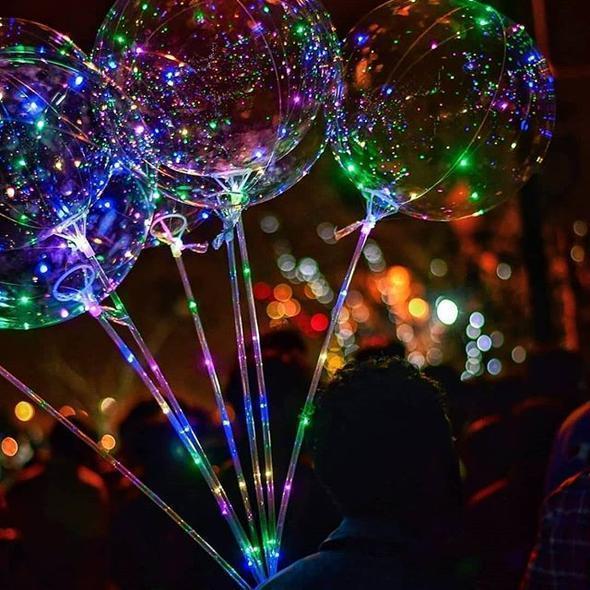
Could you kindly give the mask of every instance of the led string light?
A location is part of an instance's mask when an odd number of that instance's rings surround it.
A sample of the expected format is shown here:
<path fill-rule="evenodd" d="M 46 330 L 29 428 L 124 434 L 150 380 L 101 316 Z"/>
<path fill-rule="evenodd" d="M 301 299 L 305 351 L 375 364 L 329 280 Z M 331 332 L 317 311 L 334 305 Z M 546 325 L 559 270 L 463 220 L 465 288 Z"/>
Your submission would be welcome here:
<path fill-rule="evenodd" d="M 370 235 L 382 213 L 369 206 L 369 211 L 366 219 L 361 226 L 360 235 L 352 258 L 332 311 L 330 323 L 326 333 L 322 347 L 314 372 L 304 407 L 299 420 L 295 441 L 282 494 L 277 527 L 277 546 L 280 547 L 285 526 L 288 507 L 291 496 L 295 474 L 304 439 L 313 415 L 315 399 L 327 358 L 330 344 L 346 301 L 353 277 Z M 278 554 L 273 564 L 272 574 L 278 570 Z"/>
<path fill-rule="evenodd" d="M 264 570 L 198 440 L 156 362 L 114 290 L 126 275 L 145 243 L 153 209 L 145 189 L 126 172 L 134 164 L 130 159 L 141 145 L 135 138 L 147 135 L 139 114 L 132 106 L 116 125 L 107 121 L 99 125 L 107 105 L 111 114 L 116 114 L 117 91 L 74 56 L 63 55 L 59 60 L 46 62 L 39 50 L 32 48 L 16 55 L 2 54 L 2 67 L 8 62 L 14 66 L 7 75 L 1 67 L 3 129 L 9 131 L 16 142 L 17 166 L 4 168 L 17 180 L 5 192 L 9 207 L 14 208 L 13 200 L 17 199 L 21 210 L 32 213 L 24 221 L 11 219 L 2 225 L 2 231 L 13 232 L 14 226 L 35 219 L 35 245 L 2 252 L 5 271 L 12 273 L 8 282 L 3 282 L 1 327 L 25 329 L 66 320 L 88 311 L 99 321 L 124 358 L 142 379 L 179 435 L 209 485 L 257 580 L 265 579 Z M 92 166 L 105 167 L 109 174 L 116 173 L 116 188 L 89 206 L 72 208 L 63 206 L 58 188 L 66 195 L 71 194 L 72 184 L 61 184 L 61 174 L 72 174 L 64 163 L 74 159 L 72 167 L 82 196 L 91 200 L 95 198 L 87 189 L 95 180 Z M 149 376 L 135 353 L 125 344 L 111 324 L 125 326 L 137 344 L 140 354 L 153 377 Z M 41 207 L 19 190 L 28 181 L 34 186 Z M 100 303 L 109 294 L 115 307 L 106 309 Z M 13 233 L 7 233 L 9 244 L 14 245 Z M 29 168 L 27 162 L 37 161 L 36 168 Z M 51 177 L 40 166 L 51 167 Z M 110 92 L 103 97 L 103 82 Z M 47 124 L 49 115 L 55 118 L 55 123 Z M 24 23 L 28 31 L 37 25 Z M 31 100 L 21 105 L 23 95 Z M 126 123 L 124 135 L 117 132 Z M 97 174 L 103 188 L 104 176 Z M 21 283 L 27 291 L 18 293 Z M 49 186 L 46 179 L 57 179 Z M 101 136 L 105 128 L 109 138 Z M 102 163 L 112 161 L 111 168 Z"/>
<path fill-rule="evenodd" d="M 226 440 L 238 481 L 238 485 L 246 514 L 251 538 L 256 542 L 257 535 L 255 519 L 251 504 L 246 480 L 234 435 L 231 418 L 226 405 L 220 382 L 201 318 L 195 297 L 184 261 L 183 254 L 185 248 L 183 242 L 183 235 L 188 226 L 185 219 L 175 233 L 166 223 L 167 219 L 159 218 L 154 224 L 163 229 L 155 231 L 153 227 L 151 232 L 160 240 L 170 245 L 172 255 L 175 260 L 188 304 L 188 309 L 194 325 L 204 358 L 204 363 L 212 385 Z"/>
<path fill-rule="evenodd" d="M 265 542 L 270 563 L 278 558 L 278 548 L 276 540 L 276 515 L 272 445 L 269 404 L 263 364 L 263 359 L 257 315 L 250 262 L 243 222 L 241 218 L 236 227 L 236 232 L 242 264 L 242 274 L 245 285 L 249 314 L 258 391 L 261 427 L 263 438 L 265 479 L 266 485 L 266 497 L 268 510 L 267 515 L 267 538 Z"/>
<path fill-rule="evenodd" d="M 315 396 L 356 268 L 376 222 L 398 211 L 424 219 L 447 220 L 480 215 L 517 191 L 542 161 L 555 125 L 553 83 L 546 64 L 526 33 L 491 8 L 470 0 L 445 0 L 435 5 L 424 1 L 392 0 L 369 14 L 348 37 L 347 95 L 341 91 L 337 42 L 328 18 L 314 1 L 253 2 L 181 0 L 173 10 L 157 1 L 128 0 L 115 5 L 101 31 L 95 54 L 98 62 L 134 101 L 129 109 L 106 80 L 99 84 L 99 107 L 71 117 L 87 98 L 89 76 L 80 75 L 81 65 L 70 69 L 66 77 L 56 69 L 55 83 L 78 91 L 63 91 L 49 109 L 43 109 L 44 85 L 39 83 L 40 67 L 58 68 L 78 53 L 52 37 L 51 60 L 44 62 L 34 49 L 22 52 L 13 45 L 0 58 L 19 66 L 19 75 L 0 69 L 0 107 L 7 121 L 5 146 L 19 141 L 19 151 L 7 155 L 10 180 L 0 200 L 0 245 L 13 249 L 38 241 L 61 245 L 62 258 L 49 258 L 47 253 L 27 248 L 14 259 L 28 289 L 18 293 L 8 284 L 0 294 L 10 311 L 0 317 L 0 327 L 10 327 L 15 315 L 20 329 L 62 321 L 87 310 L 96 318 L 159 403 L 204 476 L 258 583 L 277 570 L 280 544 L 302 441 L 312 418 Z M 252 509 L 248 511 L 249 539 L 164 375 L 115 292 L 137 255 L 133 247 L 117 254 L 117 262 L 129 258 L 130 265 L 108 266 L 113 245 L 101 252 L 104 236 L 92 233 L 110 214 L 111 200 L 101 200 L 98 213 L 89 189 L 101 193 L 114 169 L 139 170 L 141 160 L 157 173 L 160 193 L 184 206 L 216 208 L 225 226 L 215 245 L 227 247 L 240 370 L 262 545 L 260 549 Z M 249 259 L 241 217 L 246 208 L 282 194 L 306 174 L 322 152 L 334 118 L 337 127 L 334 139 L 336 158 L 367 200 L 367 218 L 338 233 L 341 237 L 360 229 L 359 240 L 335 305 L 300 421 L 275 528 L 270 421 Z M 263 440 L 264 483 L 262 475 L 241 308 L 236 239 L 239 247 L 250 320 Z M 168 235 L 206 361 L 213 364 L 182 257 L 183 250 L 194 248 Z M 115 210 L 140 249 L 145 242 L 149 211 Z M 36 293 L 54 284 L 58 312 L 50 302 L 49 323 Z M 76 155 L 79 146 L 67 132 L 83 130 L 88 122 L 88 159 Z M 102 157 L 115 155 L 106 177 L 94 176 L 91 169 Z M 73 208 L 60 196 L 72 194 L 64 179 L 80 187 L 79 202 Z M 32 100 L 20 103 L 11 89 L 19 85 L 29 89 Z M 126 328 L 138 349 L 137 356 L 118 334 L 117 326 Z M 437 306 L 438 319 L 451 321 L 454 311 L 441 301 Z M 239 484 L 241 465 L 232 451 L 233 433 L 225 429 Z M 224 405 L 215 371 L 209 371 L 219 405 Z M 43 205 L 29 216 L 31 194 Z M 101 304 L 109 294 L 115 307 Z"/>
<path fill-rule="evenodd" d="M 229 274 L 231 287 L 234 322 L 238 355 L 238 363 L 244 403 L 244 414 L 246 423 L 253 474 L 255 491 L 258 505 L 264 549 L 267 554 L 269 540 L 268 523 L 260 462 L 259 447 L 257 437 L 255 417 L 253 408 L 248 368 L 248 361 L 241 310 L 241 301 L 239 281 L 234 239 L 232 238 L 226 240 Z"/>
<path fill-rule="evenodd" d="M 116 346 L 125 360 L 134 370 L 148 389 L 174 428 L 208 485 L 216 500 L 221 514 L 227 522 L 258 582 L 263 581 L 265 574 L 259 558 L 257 549 L 248 538 L 227 495 L 202 446 L 157 362 L 128 313 L 122 301 L 116 292 L 109 293 L 115 308 L 109 308 L 101 305 L 95 300 L 91 291 L 72 293 L 61 295 L 83 302 L 85 307 L 98 322 Z M 91 270 L 102 284 L 109 284 L 109 279 L 105 274 L 93 253 L 90 245 L 79 232 L 75 237 L 81 251 L 87 254 Z M 126 327 L 138 347 L 141 356 L 153 377 L 149 376 L 136 355 L 125 343 L 111 324 Z"/>
<path fill-rule="evenodd" d="M 234 581 L 242 590 L 248 590 L 252 588 L 220 554 L 181 517 L 155 493 L 120 462 L 116 459 L 102 446 L 98 444 L 66 417 L 13 375 L 0 364 L 0 376 L 10 383 L 32 402 L 58 422 L 101 457 L 131 483 L 160 509 L 213 559 Z"/>
<path fill-rule="evenodd" d="M 173 10 L 166 10 L 157 2 L 138 3 L 131 0 L 114 8 L 101 30 L 94 54 L 98 63 L 145 109 L 148 126 L 154 131 L 156 151 L 159 155 L 159 191 L 185 205 L 219 210 L 225 227 L 214 246 L 234 246 L 234 228 L 246 208 L 284 193 L 307 173 L 323 151 L 332 114 L 327 112 L 340 85 L 338 41 L 327 16 L 314 0 L 246 3 L 236 0 L 213 3 L 184 0 Z M 262 479 L 251 393 L 246 379 L 242 377 L 250 446 L 264 552 L 269 566 L 277 547 L 274 541 L 274 488 L 268 403 L 263 378 L 257 321 L 253 301 L 245 241 L 241 240 L 242 274 L 245 282 L 257 375 L 258 397 L 264 447 L 265 498 Z M 242 318 L 238 314 L 234 319 L 237 332 L 240 363 L 247 369 Z M 195 313 L 198 309 L 185 275 L 183 282 L 199 340 L 203 340 Z M 232 253 L 228 251 L 233 292 L 239 296 L 237 267 L 232 272 Z M 234 301 L 234 314 L 242 313 Z"/>

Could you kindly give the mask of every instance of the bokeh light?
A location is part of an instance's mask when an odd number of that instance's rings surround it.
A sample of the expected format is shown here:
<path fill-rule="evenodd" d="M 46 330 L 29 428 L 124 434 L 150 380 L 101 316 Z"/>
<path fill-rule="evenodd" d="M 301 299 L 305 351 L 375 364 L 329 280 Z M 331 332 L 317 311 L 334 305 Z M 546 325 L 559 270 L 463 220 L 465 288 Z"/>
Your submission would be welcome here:
<path fill-rule="evenodd" d="M 106 434 L 101 437 L 100 444 L 103 449 L 109 452 L 113 451 L 116 447 L 117 443 L 115 437 L 110 434 Z"/>
<path fill-rule="evenodd" d="M 19 444 L 14 438 L 10 437 L 5 437 L 2 441 L 0 447 L 4 455 L 10 458 L 14 457 L 18 454 L 19 448 Z"/>
<path fill-rule="evenodd" d="M 24 422 L 28 422 L 32 420 L 35 415 L 35 409 L 30 403 L 25 401 L 20 401 L 22 402 L 17 403 L 14 410 L 15 415 L 19 421 Z"/>
<path fill-rule="evenodd" d="M 458 318 L 459 313 L 459 309 L 456 303 L 450 299 L 442 298 L 437 304 L 436 310 L 438 318 L 444 324 L 448 326 L 454 325 Z"/>
<path fill-rule="evenodd" d="M 409 302 L 408 307 L 409 313 L 415 318 L 419 320 L 424 320 L 428 319 L 430 312 L 430 307 L 426 301 L 420 298 L 414 298 Z"/>

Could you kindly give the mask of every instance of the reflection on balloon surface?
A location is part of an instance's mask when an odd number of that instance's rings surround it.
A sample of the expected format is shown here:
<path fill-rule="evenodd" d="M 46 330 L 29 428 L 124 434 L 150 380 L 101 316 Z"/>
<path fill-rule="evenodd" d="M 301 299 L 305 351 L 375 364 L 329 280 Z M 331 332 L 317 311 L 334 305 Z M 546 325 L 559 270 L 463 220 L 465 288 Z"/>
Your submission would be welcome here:
<path fill-rule="evenodd" d="M 480 215 L 516 193 L 542 162 L 551 139 L 555 121 L 554 83 L 546 62 L 522 26 L 514 24 L 491 7 L 471 0 L 393 0 L 370 13 L 352 31 L 345 44 L 345 95 L 334 152 L 346 173 L 366 196 L 377 196 L 385 203 L 410 215 L 429 220 L 449 220 Z"/>
<path fill-rule="evenodd" d="M 0 249 L 4 250 L 36 242 L 52 234 L 55 230 L 83 217 L 107 184 L 114 164 L 132 166 L 139 153 L 149 153 L 149 140 L 139 112 L 85 57 L 68 39 L 43 26 L 14 19 L 0 19 Z"/>
<path fill-rule="evenodd" d="M 324 149 L 327 130 L 327 106 L 333 102 L 339 79 L 339 53 L 337 40 L 328 16 L 314 0 L 254 1 L 246 4 L 238 0 L 199 0 L 142 2 L 138 0 L 121 0 L 113 8 L 100 32 L 94 54 L 97 62 L 139 105 L 153 136 L 159 164 L 161 190 L 170 197 L 195 205 L 213 207 L 230 204 L 254 203 L 284 192 L 305 174 Z"/>

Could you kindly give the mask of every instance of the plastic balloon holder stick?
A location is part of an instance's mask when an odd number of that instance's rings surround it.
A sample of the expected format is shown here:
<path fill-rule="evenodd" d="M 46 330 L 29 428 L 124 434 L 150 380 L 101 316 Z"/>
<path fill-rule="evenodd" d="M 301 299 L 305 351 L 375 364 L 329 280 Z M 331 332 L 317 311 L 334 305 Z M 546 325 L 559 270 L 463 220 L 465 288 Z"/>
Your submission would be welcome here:
<path fill-rule="evenodd" d="M 138 478 L 133 473 L 114 457 L 44 399 L 18 379 L 0 364 L 0 376 L 17 388 L 24 396 L 48 414 L 101 457 L 131 483 L 160 509 L 213 559 L 236 583 L 242 590 L 248 590 L 252 588 L 223 557 L 180 516 L 155 493 Z"/>

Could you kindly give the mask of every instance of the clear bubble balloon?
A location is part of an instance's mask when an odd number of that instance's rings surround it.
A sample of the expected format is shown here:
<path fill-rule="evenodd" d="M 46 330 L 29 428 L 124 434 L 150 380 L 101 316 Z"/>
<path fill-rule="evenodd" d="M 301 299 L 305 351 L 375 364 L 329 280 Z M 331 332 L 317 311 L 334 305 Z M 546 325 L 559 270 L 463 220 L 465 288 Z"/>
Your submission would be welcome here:
<path fill-rule="evenodd" d="M 262 194 L 255 186 L 266 170 L 292 154 L 324 115 L 324 107 L 334 88 L 328 81 L 332 80 L 336 60 L 334 32 L 326 15 L 315 2 L 295 0 L 276 2 L 258 0 L 245 4 L 238 0 L 191 0 L 181 3 L 170 0 L 151 1 L 123 0 L 115 5 L 100 32 L 94 55 L 98 64 L 138 103 L 154 138 L 154 147 L 159 159 L 161 189 L 174 198 L 196 205 L 216 207 L 242 201 L 257 202 Z M 315 151 L 321 153 L 323 140 Z"/>
<path fill-rule="evenodd" d="M 59 34 L 34 23 L 11 20 L 0 26 L 0 249 L 5 250 L 41 240 L 83 216 L 108 183 L 113 165 L 128 163 L 149 151 L 148 138 L 139 111 L 84 57 L 82 52 Z M 38 45 L 23 45 L 26 41 L 35 42 L 44 35 L 47 41 Z M 14 45 L 19 37 L 23 43 Z"/>
<path fill-rule="evenodd" d="M 145 244 L 153 211 L 151 189 L 147 184 L 120 168 L 113 174 L 108 185 L 99 198 L 92 204 L 80 226 L 85 229 L 84 235 L 95 255 L 98 263 L 108 281 L 109 287 L 102 281 L 96 267 L 83 252 L 79 242 L 52 235 L 38 244 L 0 253 L 0 329 L 26 330 L 58 324 L 87 312 L 88 301 L 100 302 L 123 281 L 135 263 Z"/>
<path fill-rule="evenodd" d="M 88 60 L 86 55 L 69 37 L 42 24 L 18 18 L 0 18 L 0 54 L 36 55 L 48 60 L 66 57 L 72 57 L 83 62 Z"/>
<path fill-rule="evenodd" d="M 511 22 L 491 7 L 471 0 L 394 0 L 383 5 L 366 16 L 350 33 L 345 46 L 345 96 L 334 147 L 337 158 L 347 174 L 366 196 L 375 198 L 388 207 L 423 219 L 448 221 L 482 214 L 516 193 L 542 162 L 550 142 L 555 122 L 554 83 L 546 62 L 522 27 Z"/>

